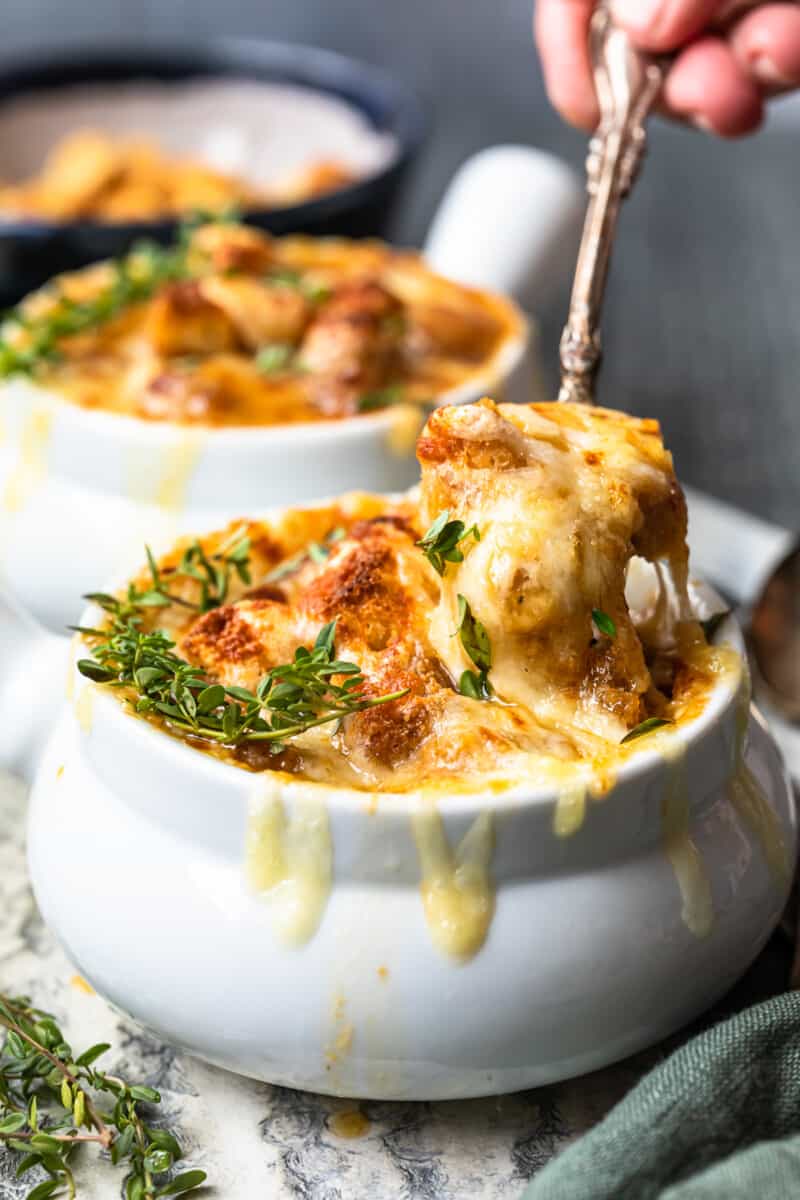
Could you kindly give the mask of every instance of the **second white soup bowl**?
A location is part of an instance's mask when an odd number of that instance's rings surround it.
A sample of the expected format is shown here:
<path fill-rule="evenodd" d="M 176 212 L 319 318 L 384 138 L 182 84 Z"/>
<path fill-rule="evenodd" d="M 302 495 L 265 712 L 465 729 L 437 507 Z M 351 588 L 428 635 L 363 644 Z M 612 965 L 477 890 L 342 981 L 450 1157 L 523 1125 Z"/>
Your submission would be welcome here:
<path fill-rule="evenodd" d="M 404 406 L 368 415 L 300 425 L 204 429 L 150 422 L 82 408 L 22 379 L 0 386 L 0 414 L 4 436 L 0 444 L 0 575 L 17 598 L 47 625 L 58 630 L 78 618 L 79 597 L 140 553 L 143 543 L 226 521 L 270 505 L 300 503 L 354 489 L 389 491 L 405 489 L 418 475 L 413 443 L 426 414 Z M 551 156 L 519 147 L 497 147 L 463 167 L 436 220 L 424 255 L 432 267 L 464 282 L 498 292 L 515 289 L 520 296 L 542 302 L 556 290 L 565 266 L 552 258 L 574 229 L 580 212 L 579 190 L 570 171 Z M 536 399 L 537 378 L 524 315 L 510 313 L 509 332 L 483 374 L 434 398 L 435 403 L 463 403 L 487 393 L 499 399 Z M 512 183 L 524 218 L 507 227 L 501 206 Z M 483 203 L 484 223 L 475 229 L 473 215 L 478 201 Z M 483 242 L 483 256 L 475 261 L 475 244 Z"/>

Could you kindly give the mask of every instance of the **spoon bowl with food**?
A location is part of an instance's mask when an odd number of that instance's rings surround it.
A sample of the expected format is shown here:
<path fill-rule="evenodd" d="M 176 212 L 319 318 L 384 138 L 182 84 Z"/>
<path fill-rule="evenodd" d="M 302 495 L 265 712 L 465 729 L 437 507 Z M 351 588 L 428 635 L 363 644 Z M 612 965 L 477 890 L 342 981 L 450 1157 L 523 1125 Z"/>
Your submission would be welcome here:
<path fill-rule="evenodd" d="M 137 572 L 90 600 L 71 652 L 71 697 L 40 759 L 31 804 L 29 860 L 38 903 L 80 970 L 102 994 L 171 1041 L 213 1062 L 271 1082 L 349 1096 L 426 1099 L 478 1095 L 534 1086 L 600 1067 L 664 1036 L 713 1003 L 749 965 L 778 920 L 789 889 L 796 848 L 796 818 L 790 789 L 772 739 L 751 709 L 740 635 L 729 618 L 707 638 L 717 601 L 705 587 L 689 583 L 685 503 L 656 422 L 578 405 L 482 403 L 436 409 L 418 441 L 422 486 L 403 497 L 362 493 L 227 524 L 155 549 Z M 9 612 L 4 614 L 9 677 L 49 649 Z M 0 716 L 18 700 L 10 687 L 0 694 Z"/>

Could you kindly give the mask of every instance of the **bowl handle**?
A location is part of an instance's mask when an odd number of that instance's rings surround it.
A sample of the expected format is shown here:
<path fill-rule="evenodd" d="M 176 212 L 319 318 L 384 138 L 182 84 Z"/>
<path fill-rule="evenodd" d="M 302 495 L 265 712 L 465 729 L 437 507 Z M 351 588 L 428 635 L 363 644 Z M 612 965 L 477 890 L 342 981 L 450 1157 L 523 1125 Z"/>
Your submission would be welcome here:
<path fill-rule="evenodd" d="M 509 294 L 525 309 L 534 313 L 560 300 L 573 268 L 585 205 L 582 185 L 573 169 L 551 154 L 525 146 L 505 145 L 488 148 L 471 157 L 457 170 L 440 203 L 428 233 L 423 252 L 429 265 L 439 273 L 473 286 Z"/>
<path fill-rule="evenodd" d="M 685 485 L 689 516 L 689 539 L 692 567 L 700 576 L 717 585 L 732 599 L 739 603 L 753 603 L 771 571 L 775 568 L 796 543 L 797 535 Z"/>
<path fill-rule="evenodd" d="M 5 590 L 0 590 L 0 661 L 2 668 L 0 679 L 0 767 L 31 779 L 45 740 L 64 701 L 70 652 L 70 639 L 47 632 Z"/>

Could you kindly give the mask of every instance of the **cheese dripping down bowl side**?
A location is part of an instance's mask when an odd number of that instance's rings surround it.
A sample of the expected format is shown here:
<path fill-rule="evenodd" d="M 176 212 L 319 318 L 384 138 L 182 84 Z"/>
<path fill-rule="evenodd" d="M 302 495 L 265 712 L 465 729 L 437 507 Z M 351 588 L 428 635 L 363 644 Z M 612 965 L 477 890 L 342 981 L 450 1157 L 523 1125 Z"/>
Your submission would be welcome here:
<path fill-rule="evenodd" d="M 125 710 L 114 690 L 71 669 L 71 696 L 39 761 L 31 803 L 29 849 L 32 879 L 41 911 L 81 971 L 103 995 L 175 1045 L 232 1070 L 283 1085 L 364 1098 L 425 1099 L 467 1097 L 532 1087 L 595 1069 L 661 1038 L 711 1005 L 745 971 L 777 923 L 787 896 L 796 852 L 796 818 L 790 788 L 772 738 L 751 706 L 740 632 L 729 616 L 720 623 L 703 658 L 714 666 L 701 705 L 616 751 L 613 768 L 486 777 L 480 785 L 455 772 L 404 787 L 399 766 L 383 786 L 344 786 L 293 773 L 288 758 L 272 771 L 206 753 Z M 309 597 L 329 596 L 336 564 L 405 536 L 397 513 L 418 500 L 370 498 L 364 519 L 351 526 L 324 562 L 292 567 L 289 586 L 305 570 Z M 225 606 L 198 618 L 197 628 L 228 630 L 195 646 L 200 654 L 220 649 L 239 670 L 244 661 Z M 630 612 L 655 612 L 657 575 L 633 559 L 625 592 Z M 498 552 L 502 533 L 485 521 L 478 540 L 444 568 L 468 584 L 470 555 Z M 702 584 L 690 585 L 688 621 L 707 619 L 722 606 Z M 515 705 L 497 699 L 474 711 L 497 733 Z M 237 615 L 275 614 L 277 601 L 263 592 Z M 342 611 L 336 654 L 347 659 L 350 633 Z M 71 656 L 93 655 L 98 641 L 89 634 Z M 363 638 L 371 637 L 373 610 L 362 608 Z M 624 614 L 617 612 L 617 636 L 624 637 Z M 83 622 L 94 628 L 99 613 L 90 610 Z"/>
<path fill-rule="evenodd" d="M 0 444 L 0 518 L 3 528 L 0 568 L 8 586 L 36 617 L 58 632 L 78 617 L 77 597 L 130 562 L 145 539 L 161 539 L 279 504 L 303 503 L 351 488 L 391 491 L 408 487 L 418 475 L 413 442 L 432 404 L 467 402 L 487 393 L 499 398 L 529 400 L 539 386 L 528 320 L 514 302 L 500 295 L 508 286 L 528 298 L 531 280 L 537 281 L 536 302 L 544 304 L 560 287 L 561 271 L 553 268 L 552 254 L 573 228 L 580 208 L 573 174 L 548 155 L 512 147 L 493 150 L 490 175 L 498 186 L 511 174 L 525 201 L 527 239 L 517 259 L 488 252 L 503 240 L 491 218 L 500 201 L 483 171 L 445 203 L 428 250 L 432 269 L 414 255 L 369 242 L 298 238 L 273 242 L 275 262 L 265 268 L 277 284 L 313 278 L 316 294 L 310 299 L 292 287 L 243 305 L 235 289 L 258 287 L 260 276 L 229 277 L 224 266 L 210 284 L 220 293 L 203 310 L 213 325 L 203 327 L 193 282 L 167 281 L 142 306 L 145 332 L 124 329 L 116 342 L 104 342 L 103 328 L 117 329 L 119 320 L 98 329 L 94 359 L 90 330 L 70 339 L 79 359 L 46 367 L 32 378 L 9 374 L 0 384 L 0 408 L 5 436 Z M 377 278 L 397 326 L 391 337 L 375 317 L 375 335 L 384 358 L 378 383 L 346 381 L 348 338 L 356 337 L 359 313 L 340 313 L 339 325 L 317 334 L 315 354 L 342 368 L 336 386 L 358 392 L 331 415 L 324 408 L 339 397 L 322 395 L 319 417 L 306 399 L 303 420 L 281 415 L 295 393 L 317 388 L 317 374 L 284 370 L 272 359 L 255 381 L 242 376 L 260 338 L 275 350 L 275 335 L 253 328 L 254 314 L 272 303 L 279 327 L 292 320 L 290 301 L 306 309 L 311 331 L 321 316 L 319 278 L 324 275 L 343 284 Z M 488 319 L 495 331 L 471 363 L 465 350 L 443 355 L 416 319 L 425 314 L 439 323 L 446 340 Z M 458 231 L 472 216 L 478 192 L 489 222 L 471 240 L 486 241 L 488 251 L 477 265 L 465 260 L 470 241 Z M 243 337 L 248 345 L 198 358 L 195 352 L 213 337 Z M 172 288 L 172 322 L 153 323 L 152 304 Z M 271 414 L 261 425 L 249 398 L 264 387 Z M 167 250 L 153 261 L 172 270 L 175 265 Z M 228 306 L 224 320 L 237 329 L 219 329 L 220 304 Z M 212 417 L 195 414 L 192 406 L 211 404 Z M 237 423 L 241 395 L 252 409 Z M 392 336 L 399 343 L 400 366 L 393 360 Z M 434 274 L 442 265 L 450 280 Z"/>

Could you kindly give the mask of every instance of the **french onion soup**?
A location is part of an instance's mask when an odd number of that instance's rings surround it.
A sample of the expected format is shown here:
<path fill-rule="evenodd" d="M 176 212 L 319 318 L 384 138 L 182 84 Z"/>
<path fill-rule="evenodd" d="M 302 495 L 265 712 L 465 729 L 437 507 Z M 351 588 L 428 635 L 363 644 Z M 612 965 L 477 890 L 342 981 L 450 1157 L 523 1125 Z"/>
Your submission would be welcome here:
<path fill-rule="evenodd" d="M 274 208 L 303 202 L 354 183 L 358 175 L 336 158 L 314 158 L 274 179 L 269 187 L 257 187 L 240 177 L 217 169 L 201 159 L 172 156 L 147 136 L 114 135 L 85 127 L 65 135 L 49 151 L 38 172 L 17 184 L 0 184 L 0 220 L 7 219 L 132 221 L 154 220 L 199 211 L 216 213 L 233 207 Z"/>
<path fill-rule="evenodd" d="M 242 520 L 198 540 L 184 539 L 159 561 L 152 557 L 124 594 L 91 596 L 105 612 L 97 628 L 83 633 L 92 655 L 78 663 L 83 675 L 115 690 L 122 704 L 193 745 L 247 769 L 373 791 L 503 787 L 524 781 L 542 784 L 589 783 L 597 792 L 611 787 L 618 766 L 641 746 L 700 714 L 719 677 L 740 667 L 733 650 L 709 645 L 687 596 L 686 505 L 657 423 L 608 410 L 565 404 L 500 405 L 485 401 L 433 411 L 418 441 L 421 488 L 400 499 L 354 493 L 320 508 L 290 510 L 274 521 Z M 652 564 L 649 597 L 629 604 L 626 591 L 631 562 Z"/>
<path fill-rule="evenodd" d="M 166 249 L 148 244 L 135 248 L 125 260 L 102 263 L 62 277 L 23 301 L 0 329 L 0 378 L 30 374 L 41 387 L 80 406 L 149 421 L 208 427 L 285 425 L 370 414 L 400 403 L 424 407 L 460 385 L 491 386 L 504 371 L 503 351 L 525 338 L 525 322 L 510 300 L 456 284 L 432 273 L 416 253 L 395 250 L 383 243 L 297 237 L 277 239 L 246 225 L 220 221 L 186 231 L 176 246 Z"/>

